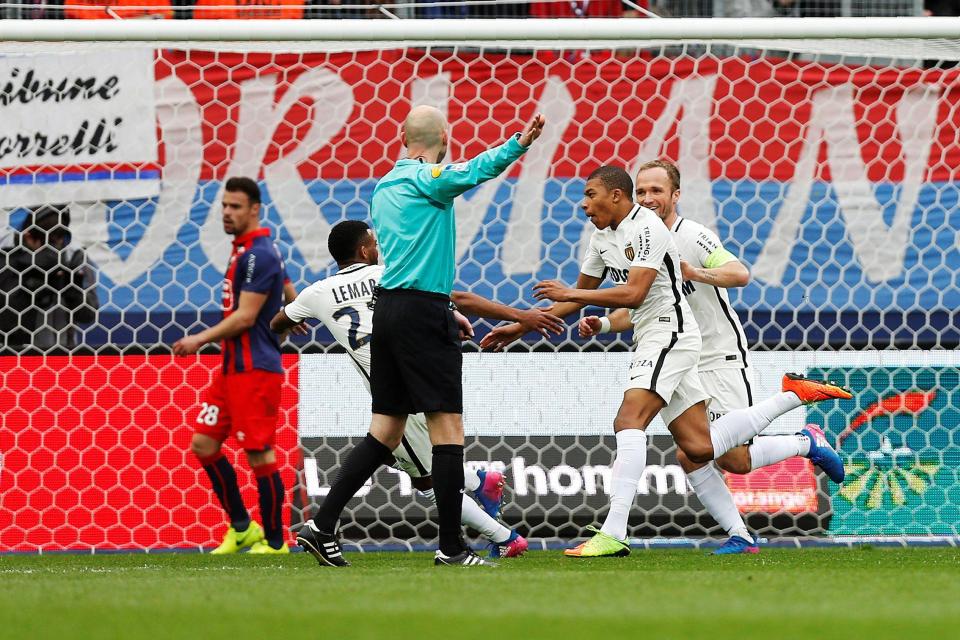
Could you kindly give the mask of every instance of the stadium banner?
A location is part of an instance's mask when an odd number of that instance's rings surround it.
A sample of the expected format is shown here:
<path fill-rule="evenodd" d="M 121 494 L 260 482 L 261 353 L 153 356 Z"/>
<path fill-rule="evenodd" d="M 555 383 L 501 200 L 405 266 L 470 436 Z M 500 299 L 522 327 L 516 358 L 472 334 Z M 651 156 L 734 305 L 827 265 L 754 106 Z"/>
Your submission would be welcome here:
<path fill-rule="evenodd" d="M 414 49 L 292 53 L 157 50 L 153 73 L 130 74 L 130 80 L 153 79 L 153 90 L 120 93 L 112 100 L 157 121 L 163 182 L 155 198 L 117 200 L 107 196 L 84 209 L 83 224 L 74 234 L 99 268 L 104 328 L 135 318 L 122 332 L 90 332 L 91 340 L 145 342 L 162 334 L 172 315 L 216 310 L 214 295 L 230 248 L 217 215 L 223 179 L 234 174 L 256 176 L 265 190 L 265 222 L 274 229 L 295 283 L 300 289 L 335 269 L 324 240 L 331 225 L 344 218 L 367 218 L 372 187 L 401 154 L 398 125 L 413 102 L 433 102 L 447 113 L 452 125 L 450 161 L 468 158 L 518 131 L 535 111 L 546 113 L 548 125 L 538 147 L 507 173 L 464 195 L 458 202 L 458 286 L 508 302 L 532 302 L 532 283 L 549 277 L 574 282 L 586 239 L 587 221 L 578 207 L 584 177 L 598 165 L 615 163 L 630 168 L 658 155 L 676 159 L 683 173 L 682 214 L 714 228 L 730 250 L 751 266 L 755 281 L 731 294 L 736 309 L 752 311 L 747 333 L 777 345 L 784 335 L 800 341 L 815 314 L 839 314 L 830 340 L 873 339 L 909 327 L 918 342 L 937 339 L 930 310 L 960 308 L 960 289 L 951 274 L 960 269 L 954 229 L 960 226 L 960 109 L 955 70 L 927 70 L 763 58 L 614 55 L 604 50 L 571 57 L 548 52 L 476 52 Z M 115 63 L 144 55 L 124 49 L 108 54 Z M 788 310 L 782 329 L 761 319 Z M 0 200 L 15 202 L 10 182 L 0 188 Z M 16 57 L 42 65 L 47 57 Z M 139 144 L 157 143 L 149 134 Z M 146 161 L 146 148 L 134 160 Z"/>
<path fill-rule="evenodd" d="M 219 544 L 227 523 L 211 491 L 208 479 L 190 452 L 190 443 L 203 392 L 222 362 L 216 355 L 175 358 L 170 355 L 126 355 L 122 356 L 94 356 L 0 357 L 0 404 L 4 414 L 0 430 L 0 551 L 149 549 L 210 547 Z M 299 465 L 296 434 L 297 356 L 284 356 L 287 379 L 281 398 L 281 421 L 275 449 L 287 488 L 295 483 L 293 468 Z M 236 442 L 229 438 L 224 449 L 235 465 L 244 499 L 253 516 L 258 518 L 256 482 Z"/>
<path fill-rule="evenodd" d="M 52 203 L 106 201 L 151 197 L 159 193 L 158 146 L 153 50 L 141 47 L 121 52 L 102 51 L 3 56 L 0 60 L 0 207 L 12 208 Z"/>
<path fill-rule="evenodd" d="M 937 420 L 937 415 L 960 413 L 956 368 L 960 358 L 952 351 L 876 351 L 868 352 L 753 352 L 754 398 L 764 398 L 778 391 L 783 373 L 799 372 L 843 381 L 857 391 L 857 399 L 801 408 L 778 419 L 765 433 L 795 433 L 809 421 L 818 423 L 839 447 L 852 481 L 839 490 L 804 459 L 793 459 L 741 476 L 725 474 L 735 501 L 753 528 L 774 527 L 778 535 L 886 535 L 959 533 L 955 499 L 960 491 L 960 451 L 950 443 L 960 438 L 956 422 Z M 605 506 L 615 447 L 611 424 L 621 400 L 630 353 L 544 353 L 464 354 L 464 416 L 468 463 L 505 471 L 510 493 L 504 519 L 522 522 L 540 537 L 564 537 L 599 518 Z M 366 433 L 370 422 L 369 396 L 348 355 L 308 354 L 301 358 L 299 431 L 304 457 L 298 506 L 310 513 L 337 469 L 340 447 Z M 650 427 L 649 468 L 641 482 L 631 521 L 633 535 L 705 535 L 712 525 L 676 463 L 674 442 L 659 417 Z M 882 414 L 872 405 L 880 392 L 884 398 L 936 398 L 941 411 L 929 410 L 927 427 L 913 431 L 913 440 L 927 442 L 914 466 L 893 472 L 903 488 L 891 488 L 885 503 L 879 485 L 894 487 L 890 472 L 879 469 L 905 450 L 899 439 L 888 456 L 889 438 L 859 436 L 849 440 L 847 429 L 873 419 L 902 414 L 907 423 L 916 416 L 893 405 Z M 409 480 L 395 470 L 384 470 L 368 488 L 352 519 L 383 534 L 424 521 L 423 504 L 417 505 Z M 868 524 L 864 512 L 873 508 L 873 520 L 888 517 L 885 528 Z M 852 376 L 853 371 L 889 372 L 881 376 Z M 941 372 L 934 378 L 923 378 L 911 372 Z M 387 518 L 386 529 L 374 525 L 377 518 Z M 937 465 L 924 462 L 935 453 Z"/>
<path fill-rule="evenodd" d="M 840 411 L 814 406 L 808 410 L 811 419 L 825 426 L 825 430 L 836 437 L 847 471 L 847 478 L 840 488 L 833 487 L 834 516 L 827 532 L 836 535 L 858 534 L 863 535 L 956 535 L 960 530 L 960 410 L 960 370 L 955 366 L 823 366 L 812 368 L 810 373 L 841 381 L 859 391 L 852 407 Z"/>
<path fill-rule="evenodd" d="M 5 407 L 0 432 L 0 551 L 196 548 L 214 545 L 224 529 L 223 515 L 188 448 L 201 393 L 220 364 L 216 354 L 183 359 L 165 355 L 90 356 L 0 356 L 0 406 Z M 801 409 L 776 421 L 770 432 L 792 432 L 808 420 L 820 424 L 839 446 L 850 480 L 838 488 L 801 459 L 727 481 L 750 526 L 763 535 L 958 535 L 960 495 L 960 433 L 955 416 L 960 415 L 960 357 L 952 351 L 753 353 L 756 398 L 774 393 L 785 370 L 828 376 L 854 388 L 856 399 Z M 509 487 L 503 520 L 537 537 L 569 537 L 603 516 L 615 446 L 610 425 L 622 393 L 620 376 L 627 370 L 624 354 L 565 353 L 465 354 L 464 379 L 468 464 L 504 470 Z M 276 448 L 291 504 L 289 523 L 295 526 L 313 512 L 337 470 L 348 444 L 367 432 L 370 402 L 359 376 L 343 354 L 285 355 L 287 375 Z M 690 490 L 676 462 L 674 444 L 661 423 L 650 427 L 650 467 L 639 485 L 632 535 L 719 535 Z M 347 509 L 345 533 L 350 541 L 408 543 L 433 539 L 430 508 L 402 474 L 383 468 Z M 245 501 L 257 518 L 255 484 L 232 439 L 227 445 L 240 477 Z"/>

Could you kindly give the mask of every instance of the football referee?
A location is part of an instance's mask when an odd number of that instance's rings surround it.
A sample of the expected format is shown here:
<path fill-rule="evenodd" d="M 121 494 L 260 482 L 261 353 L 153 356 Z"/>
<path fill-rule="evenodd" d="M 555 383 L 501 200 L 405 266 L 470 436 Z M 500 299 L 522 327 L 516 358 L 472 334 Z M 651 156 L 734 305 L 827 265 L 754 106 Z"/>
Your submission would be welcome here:
<path fill-rule="evenodd" d="M 375 187 L 371 205 L 374 228 L 381 247 L 385 268 L 375 305 L 371 341 L 371 385 L 373 418 L 368 435 L 351 450 L 317 515 L 298 533 L 298 541 L 324 565 L 346 566 L 335 529 L 343 507 L 400 444 L 408 414 L 425 412 L 432 443 L 432 470 L 439 523 L 439 548 L 434 559 L 436 565 L 480 565 L 486 563 L 464 545 L 460 523 L 463 485 L 462 365 L 461 338 L 473 334 L 469 322 L 452 307 L 450 296 L 455 274 L 456 231 L 453 209 L 454 198 L 503 172 L 541 135 L 544 117 L 536 114 L 524 131 L 465 163 L 442 165 L 448 145 L 448 125 L 440 111 L 427 105 L 412 108 L 403 125 L 400 138 L 408 153 Z"/>

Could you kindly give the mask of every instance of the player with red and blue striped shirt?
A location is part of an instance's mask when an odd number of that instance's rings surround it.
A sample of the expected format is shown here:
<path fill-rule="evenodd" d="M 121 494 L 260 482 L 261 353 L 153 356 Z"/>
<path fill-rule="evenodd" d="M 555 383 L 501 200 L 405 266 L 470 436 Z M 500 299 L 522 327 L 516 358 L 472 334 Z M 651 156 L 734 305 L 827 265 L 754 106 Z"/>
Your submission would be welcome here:
<path fill-rule="evenodd" d="M 206 343 L 221 342 L 223 364 L 207 391 L 195 420 L 191 449 L 209 476 L 213 489 L 229 519 L 230 525 L 223 541 L 212 553 L 219 554 L 234 553 L 246 547 L 254 554 L 289 553 L 284 537 L 282 518 L 284 488 L 273 449 L 283 379 L 279 338 L 269 330 L 270 321 L 284 303 L 294 300 L 296 293 L 286 274 L 283 262 L 268 229 L 260 227 L 260 190 L 251 178 L 235 177 L 226 182 L 222 203 L 224 231 L 234 236 L 233 248 L 223 284 L 223 318 L 221 322 L 199 333 L 182 338 L 173 345 L 174 355 L 193 355 Z M 243 448 L 257 480 L 262 526 L 252 520 L 241 498 L 234 468 L 221 451 L 222 444 L 231 433 Z"/>

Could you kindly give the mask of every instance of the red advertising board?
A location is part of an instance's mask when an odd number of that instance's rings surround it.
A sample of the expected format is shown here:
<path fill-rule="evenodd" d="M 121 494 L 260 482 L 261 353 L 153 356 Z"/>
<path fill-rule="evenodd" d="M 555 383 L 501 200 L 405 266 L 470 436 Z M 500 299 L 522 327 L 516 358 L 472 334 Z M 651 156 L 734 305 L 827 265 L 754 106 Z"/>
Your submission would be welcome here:
<path fill-rule="evenodd" d="M 869 182 L 903 181 L 909 145 L 919 145 L 899 130 L 919 118 L 918 99 L 935 101 L 924 179 L 937 181 L 960 177 L 960 94 L 955 87 L 960 72 L 911 68 L 829 65 L 797 60 L 635 55 L 620 58 L 607 50 L 570 58 L 553 52 L 480 54 L 417 49 L 328 53 L 236 53 L 165 50 L 157 53 L 157 81 L 173 77 L 183 83 L 200 112 L 204 140 L 217 141 L 204 146 L 200 179 L 223 179 L 231 166 L 230 158 L 253 131 L 265 141 L 263 167 L 285 158 L 293 160 L 302 179 L 358 179 L 384 176 L 400 153 L 399 126 L 413 103 L 416 83 L 443 83 L 452 130 L 450 160 L 471 157 L 519 129 L 547 102 L 562 102 L 571 114 L 567 121 L 549 123 L 564 128 L 548 175 L 556 178 L 583 177 L 602 163 L 633 166 L 639 156 L 660 156 L 658 149 L 643 149 L 648 140 L 663 136 L 663 155 L 673 158 L 693 134 L 711 180 L 793 180 L 807 143 L 822 144 L 807 138 L 829 113 L 833 130 L 851 131 L 829 143 L 861 155 Z M 694 131 L 679 122 L 694 103 L 701 106 Z M 832 180 L 826 152 L 816 159 L 818 178 Z"/>
<path fill-rule="evenodd" d="M 218 355 L 177 358 L 170 355 L 96 356 L 0 357 L 2 423 L 0 434 L 0 551 L 10 551 L 198 547 L 216 544 L 225 527 L 224 516 L 209 487 L 209 481 L 188 450 L 200 395 L 221 363 Z M 286 488 L 294 486 L 296 457 L 297 356 L 284 356 L 286 374 L 276 448 Z M 255 479 L 232 440 L 228 439 L 226 448 L 237 469 L 244 498 L 254 517 L 258 517 Z"/>
<path fill-rule="evenodd" d="M 807 458 L 794 457 L 767 467 L 755 470 L 746 475 L 726 474 L 726 480 L 739 510 L 743 513 L 776 513 L 780 511 L 797 514 L 818 512 L 817 480 L 812 465 Z"/>

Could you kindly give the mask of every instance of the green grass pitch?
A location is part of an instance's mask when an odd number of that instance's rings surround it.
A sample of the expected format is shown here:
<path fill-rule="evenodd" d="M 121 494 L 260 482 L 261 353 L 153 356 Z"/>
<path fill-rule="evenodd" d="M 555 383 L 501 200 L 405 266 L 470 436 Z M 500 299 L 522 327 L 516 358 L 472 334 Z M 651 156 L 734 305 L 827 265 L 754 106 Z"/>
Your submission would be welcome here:
<path fill-rule="evenodd" d="M 504 640 L 535 638 L 606 638 L 821 639 L 829 638 L 922 640 L 960 637 L 960 550 L 956 549 L 766 549 L 758 556 L 711 557 L 694 550 L 636 551 L 628 558 L 585 561 L 563 558 L 559 552 L 532 552 L 522 559 L 505 560 L 496 568 L 434 568 L 428 553 L 348 554 L 354 566 L 344 570 L 320 569 L 308 554 L 295 554 L 280 558 L 244 556 L 218 557 L 197 554 L 0 556 L 0 638 L 229 638 L 238 640 L 295 639 L 430 638 Z"/>

